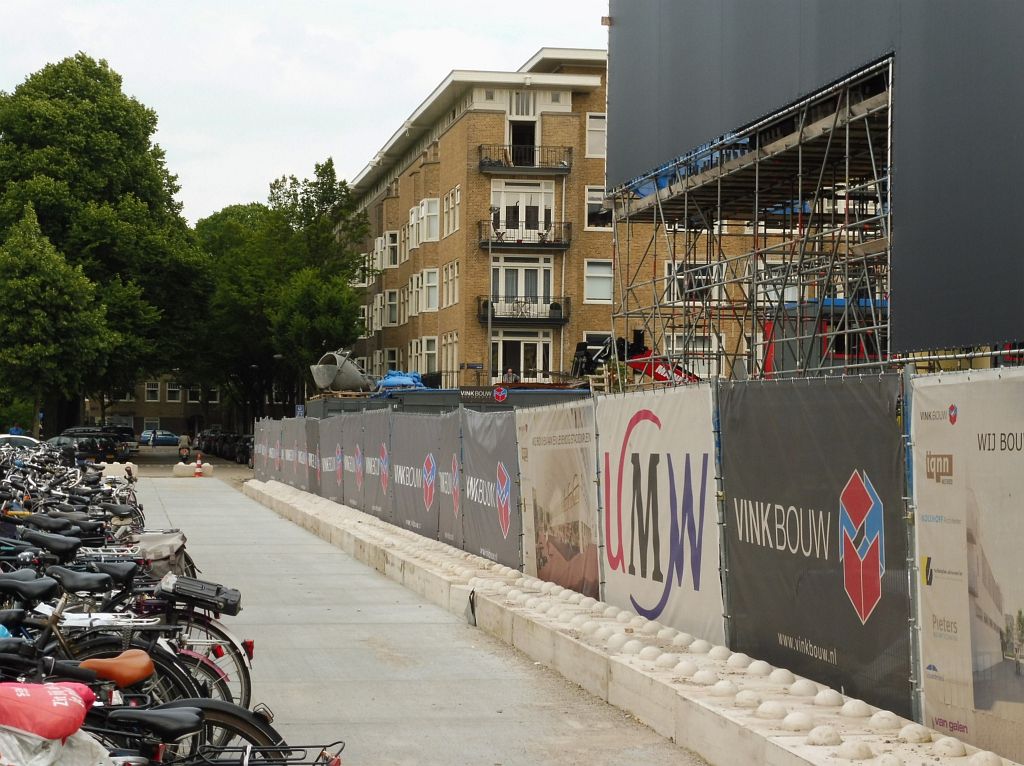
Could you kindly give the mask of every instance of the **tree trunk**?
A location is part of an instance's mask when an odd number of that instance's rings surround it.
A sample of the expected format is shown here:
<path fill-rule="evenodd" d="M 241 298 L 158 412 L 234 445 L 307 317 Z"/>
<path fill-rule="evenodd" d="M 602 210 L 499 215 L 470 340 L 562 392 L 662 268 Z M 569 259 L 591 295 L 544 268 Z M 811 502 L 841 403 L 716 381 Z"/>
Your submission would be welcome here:
<path fill-rule="evenodd" d="M 40 429 L 41 425 L 39 415 L 42 398 L 41 392 L 38 388 L 34 390 L 33 409 L 33 416 L 32 433 L 33 437 L 38 439 L 40 436 Z"/>

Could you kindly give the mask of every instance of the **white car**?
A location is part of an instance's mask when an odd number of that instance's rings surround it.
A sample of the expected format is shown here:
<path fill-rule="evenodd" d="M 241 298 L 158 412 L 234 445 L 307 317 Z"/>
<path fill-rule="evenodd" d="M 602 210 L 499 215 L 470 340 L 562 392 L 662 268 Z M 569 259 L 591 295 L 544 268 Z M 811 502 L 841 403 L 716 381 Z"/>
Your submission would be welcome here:
<path fill-rule="evenodd" d="M 19 434 L 0 434 L 0 447 L 7 445 L 24 448 L 33 448 L 39 445 L 40 441 L 30 436 Z"/>

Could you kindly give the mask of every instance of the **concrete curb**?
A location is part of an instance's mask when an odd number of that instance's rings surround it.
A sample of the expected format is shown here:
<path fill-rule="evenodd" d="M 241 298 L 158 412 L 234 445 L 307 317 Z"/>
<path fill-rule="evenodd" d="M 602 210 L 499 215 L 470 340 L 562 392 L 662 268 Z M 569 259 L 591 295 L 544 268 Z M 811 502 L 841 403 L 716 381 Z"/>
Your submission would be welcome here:
<path fill-rule="evenodd" d="M 784 766 L 866 763 L 889 766 L 1011 766 L 1012 762 L 795 675 L 604 603 L 418 535 L 364 513 L 277 482 L 248 481 L 242 492 L 430 601 L 458 615 L 468 614 L 471 592 L 477 626 L 526 654 L 717 766 L 749 763 Z"/>

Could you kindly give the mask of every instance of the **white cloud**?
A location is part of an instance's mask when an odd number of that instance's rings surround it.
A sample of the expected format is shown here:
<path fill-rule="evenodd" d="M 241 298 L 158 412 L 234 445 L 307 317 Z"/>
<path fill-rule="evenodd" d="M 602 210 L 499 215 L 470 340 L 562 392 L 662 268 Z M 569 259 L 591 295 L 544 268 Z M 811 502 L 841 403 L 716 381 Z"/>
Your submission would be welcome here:
<path fill-rule="evenodd" d="M 453 0 L 435 3 L 407 0 L 380 0 L 374 3 L 301 0 L 285 3 L 264 0 L 208 3 L 200 0 L 137 2 L 106 0 L 5 0 L 4 27 L 20 30 L 0 45 L 0 90 L 11 91 L 31 73 L 80 50 L 107 61 L 123 77 L 125 90 L 156 111 L 160 121 L 156 139 L 166 151 L 169 169 L 178 175 L 186 216 L 193 222 L 227 205 L 265 199 L 270 181 L 281 174 L 311 175 L 314 163 L 332 155 L 343 177 L 353 177 L 432 90 L 452 69 L 516 69 L 541 47 L 606 47 L 606 35 L 599 18 L 607 12 L 607 0 L 522 0 L 515 4 Z"/>

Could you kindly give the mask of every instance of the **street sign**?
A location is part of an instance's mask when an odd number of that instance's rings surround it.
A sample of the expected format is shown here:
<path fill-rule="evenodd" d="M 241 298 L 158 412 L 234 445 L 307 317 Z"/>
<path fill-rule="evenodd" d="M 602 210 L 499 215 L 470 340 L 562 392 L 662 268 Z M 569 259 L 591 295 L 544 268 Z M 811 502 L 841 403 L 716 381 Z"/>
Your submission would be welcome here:
<path fill-rule="evenodd" d="M 295 404 L 295 417 L 300 418 L 305 417 L 305 408 L 304 404 Z"/>

